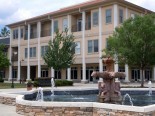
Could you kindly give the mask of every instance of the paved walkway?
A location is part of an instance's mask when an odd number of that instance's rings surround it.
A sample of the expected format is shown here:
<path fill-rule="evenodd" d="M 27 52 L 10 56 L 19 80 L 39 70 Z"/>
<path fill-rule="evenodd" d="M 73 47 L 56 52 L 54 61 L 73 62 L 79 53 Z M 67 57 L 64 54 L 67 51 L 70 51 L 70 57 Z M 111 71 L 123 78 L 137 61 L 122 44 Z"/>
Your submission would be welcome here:
<path fill-rule="evenodd" d="M 10 116 L 8 115 L 13 116 L 22 116 L 18 114 L 17 114 L 15 110 L 15 106 L 11 106 L 0 104 L 0 116 Z M 75 83 L 73 87 L 58 87 L 55 89 L 63 89 L 61 88 L 66 89 L 76 89 L 91 88 L 96 88 L 99 86 L 96 84 L 90 84 L 92 83 L 87 84 Z M 26 89 L 27 88 L 17 88 L 19 89 L 13 88 L 15 89 L 0 89 L 0 93 L 16 93 L 17 95 L 20 94 L 25 94 L 27 92 Z M 140 83 L 122 83 L 121 86 L 126 87 L 131 87 L 131 86 L 135 87 L 140 86 Z M 155 90 L 155 83 L 152 83 L 152 87 L 154 87 L 153 90 Z M 144 88 L 137 88 L 136 89 L 140 90 Z M 46 89 L 50 89 L 50 87 L 46 87 Z M 145 85 L 147 87 L 148 85 L 146 82 Z M 131 88 L 129 89 L 134 90 L 135 88 L 132 89 Z M 33 88 L 34 90 L 37 88 Z M 149 89 L 147 88 L 145 88 L 147 90 Z M 129 88 L 126 88 L 124 89 L 128 89 Z"/>
<path fill-rule="evenodd" d="M 16 112 L 15 106 L 11 106 L 0 104 L 0 116 L 22 116 L 18 114 Z"/>

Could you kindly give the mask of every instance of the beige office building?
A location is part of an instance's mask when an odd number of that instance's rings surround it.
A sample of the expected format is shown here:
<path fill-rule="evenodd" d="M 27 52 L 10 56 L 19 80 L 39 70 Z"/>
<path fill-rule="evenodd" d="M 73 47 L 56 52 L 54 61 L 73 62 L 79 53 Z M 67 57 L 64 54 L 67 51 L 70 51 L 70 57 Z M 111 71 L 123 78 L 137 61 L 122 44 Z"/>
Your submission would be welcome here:
<path fill-rule="evenodd" d="M 14 78 L 18 80 L 22 79 L 27 80 L 37 78 L 51 77 L 55 77 L 55 79 L 63 79 L 72 80 L 76 82 L 92 82 L 97 81 L 92 78 L 91 74 L 93 70 L 100 71 L 106 70 L 106 64 L 103 64 L 102 59 L 99 58 L 102 56 L 102 49 L 106 48 L 107 44 L 107 39 L 113 32 L 115 28 L 120 25 L 125 20 L 136 15 L 143 15 L 147 12 L 148 14 L 153 12 L 146 9 L 136 5 L 123 0 L 92 0 L 87 2 L 79 4 L 69 7 L 60 9 L 60 10 L 41 15 L 39 16 L 10 24 L 8 26 L 11 30 L 10 46 L 9 53 L 10 62 L 13 64 L 6 71 L 6 76 L 4 77 L 9 77 L 8 80 Z M 75 37 L 75 41 L 77 45 L 75 51 L 76 58 L 74 64 L 69 68 L 60 72 L 50 69 L 49 70 L 41 56 L 45 54 L 49 40 L 53 40 L 55 35 L 54 33 L 57 28 L 62 32 L 66 27 L 69 28 L 69 33 L 73 33 Z M 121 66 L 115 63 L 113 67 L 114 71 L 126 72 L 126 79 L 121 81 L 129 82 L 134 81 L 139 81 L 141 77 L 141 70 L 136 67 L 129 67 L 128 64 L 121 65 Z M 145 72 L 145 80 L 155 80 L 155 67 L 149 67 Z"/>

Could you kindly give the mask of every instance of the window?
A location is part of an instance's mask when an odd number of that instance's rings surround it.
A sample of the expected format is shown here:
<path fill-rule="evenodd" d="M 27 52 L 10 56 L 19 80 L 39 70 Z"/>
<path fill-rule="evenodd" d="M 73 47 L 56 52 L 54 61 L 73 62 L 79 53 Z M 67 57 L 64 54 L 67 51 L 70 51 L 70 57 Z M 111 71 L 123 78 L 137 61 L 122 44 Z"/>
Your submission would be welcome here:
<path fill-rule="evenodd" d="M 58 20 L 55 20 L 54 23 L 54 31 L 55 33 L 58 29 Z"/>
<path fill-rule="evenodd" d="M 82 31 L 82 19 L 78 19 L 77 22 L 77 31 Z"/>
<path fill-rule="evenodd" d="M 119 11 L 119 23 L 123 23 L 123 10 L 121 8 Z"/>
<path fill-rule="evenodd" d="M 135 14 L 132 13 L 131 16 L 131 18 L 135 19 L 133 18 L 135 18 Z"/>
<path fill-rule="evenodd" d="M 23 38 L 23 27 L 21 30 L 21 38 Z"/>
<path fill-rule="evenodd" d="M 27 56 L 28 52 L 27 50 L 29 49 L 25 48 L 25 58 L 27 58 L 28 54 Z"/>
<path fill-rule="evenodd" d="M 61 72 L 56 70 L 55 71 L 54 76 L 55 74 L 55 79 L 61 79 Z"/>
<path fill-rule="evenodd" d="M 71 79 L 77 79 L 77 67 L 72 67 L 71 70 Z"/>
<path fill-rule="evenodd" d="M 12 74 L 13 78 L 17 78 L 17 69 L 14 69 L 12 72 Z"/>
<path fill-rule="evenodd" d="M 41 56 L 44 56 L 48 48 L 48 46 L 41 46 Z"/>
<path fill-rule="evenodd" d="M 65 30 L 68 26 L 68 21 L 65 17 L 65 19 L 63 19 L 63 31 L 65 31 Z"/>
<path fill-rule="evenodd" d="M 36 57 L 36 47 L 32 47 L 31 49 L 30 47 L 30 57 Z"/>
<path fill-rule="evenodd" d="M 18 39 L 18 29 L 14 29 L 16 30 L 13 30 L 13 39 Z"/>
<path fill-rule="evenodd" d="M 41 77 L 48 77 L 48 69 L 42 69 L 41 72 Z"/>
<path fill-rule="evenodd" d="M 111 9 L 107 9 L 106 12 L 106 23 L 111 23 Z"/>
<path fill-rule="evenodd" d="M 0 72 L 0 77 L 5 78 L 5 72 L 6 71 L 2 70 Z"/>
<path fill-rule="evenodd" d="M 93 26 L 99 25 L 98 24 L 98 12 L 99 11 L 93 13 Z"/>
<path fill-rule="evenodd" d="M 75 54 L 80 54 L 81 50 L 80 47 L 81 49 L 80 42 L 75 42 L 76 45 L 75 50 Z"/>
<path fill-rule="evenodd" d="M 118 71 L 121 72 L 125 72 L 125 67 L 120 67 L 120 65 Z"/>
<path fill-rule="evenodd" d="M 88 53 L 91 53 L 98 52 L 98 40 L 88 40 Z"/>

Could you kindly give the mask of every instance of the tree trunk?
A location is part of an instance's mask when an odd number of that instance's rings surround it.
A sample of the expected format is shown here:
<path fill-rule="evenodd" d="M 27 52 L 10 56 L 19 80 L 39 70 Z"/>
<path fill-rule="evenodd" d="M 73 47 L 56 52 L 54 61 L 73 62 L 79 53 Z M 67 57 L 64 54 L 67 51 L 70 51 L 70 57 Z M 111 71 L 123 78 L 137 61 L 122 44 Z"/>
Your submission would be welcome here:
<path fill-rule="evenodd" d="M 144 69 L 142 67 L 142 74 L 141 85 L 142 89 L 144 86 Z"/>

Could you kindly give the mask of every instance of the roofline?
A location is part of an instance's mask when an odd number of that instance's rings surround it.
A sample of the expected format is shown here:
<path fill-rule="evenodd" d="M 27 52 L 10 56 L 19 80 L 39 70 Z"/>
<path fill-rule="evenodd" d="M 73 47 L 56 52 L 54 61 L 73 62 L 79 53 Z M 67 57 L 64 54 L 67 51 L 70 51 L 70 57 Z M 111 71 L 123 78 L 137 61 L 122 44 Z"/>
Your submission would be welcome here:
<path fill-rule="evenodd" d="M 11 27 L 15 25 L 26 25 L 28 21 L 29 22 L 33 21 L 35 22 L 36 20 L 40 20 L 40 18 L 45 19 L 50 19 L 50 18 L 55 16 L 56 15 L 64 13 L 68 13 L 69 14 L 68 12 L 72 10 L 77 10 L 82 9 L 86 7 L 88 7 L 92 5 L 101 5 L 101 3 L 110 3 L 114 2 L 119 3 L 123 3 L 124 5 L 128 5 L 138 9 L 140 10 L 144 10 L 144 12 L 147 11 L 149 13 L 155 13 L 152 11 L 142 7 L 129 2 L 124 0 L 92 0 L 90 1 L 89 1 L 78 4 L 67 7 L 51 12 L 45 14 L 30 18 L 20 21 L 6 25 L 7 27 Z"/>

